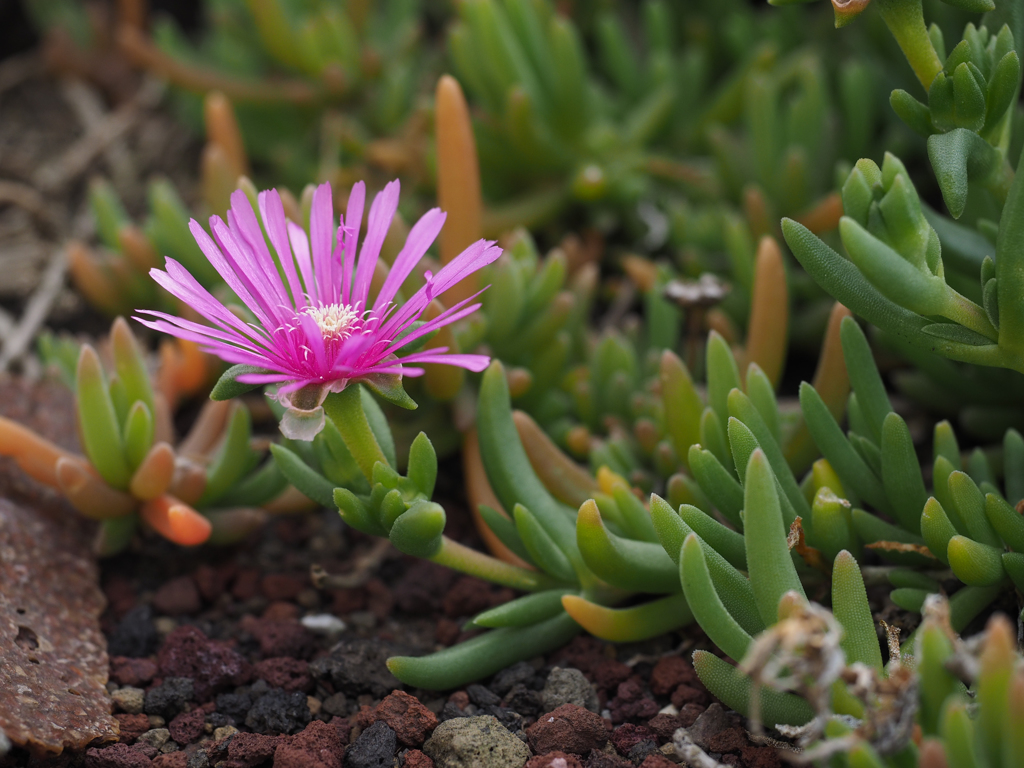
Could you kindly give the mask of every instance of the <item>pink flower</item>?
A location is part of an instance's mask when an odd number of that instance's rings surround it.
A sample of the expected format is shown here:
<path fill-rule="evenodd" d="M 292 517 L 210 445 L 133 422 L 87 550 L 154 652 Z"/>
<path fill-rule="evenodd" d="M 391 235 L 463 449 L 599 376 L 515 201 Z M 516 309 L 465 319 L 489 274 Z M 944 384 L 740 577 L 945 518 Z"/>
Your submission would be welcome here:
<path fill-rule="evenodd" d="M 399 183 L 396 179 L 375 197 L 369 213 L 367 232 L 357 259 L 356 249 L 365 200 L 365 183 L 353 185 L 343 221 L 335 225 L 330 184 L 323 184 L 314 191 L 308 233 L 287 219 L 277 190 L 261 192 L 257 200 L 263 227 L 274 249 L 272 254 L 248 198 L 241 190 L 233 193 L 226 223 L 216 215 L 209 220 L 213 238 L 193 219 L 189 227 L 208 260 L 258 322 L 246 323 L 231 312 L 174 259 L 166 258 L 166 270 L 152 269 L 151 276 L 172 295 L 189 305 L 211 324 L 206 325 L 157 311 L 138 310 L 156 319 L 135 318 L 144 325 L 200 344 L 202 349 L 230 363 L 250 365 L 263 370 L 237 376 L 243 384 L 279 384 L 278 397 L 300 421 L 307 415 L 305 428 L 286 416 L 281 426 L 286 435 L 309 440 L 323 426 L 322 402 L 329 392 L 341 391 L 350 382 L 382 375 L 421 376 L 423 363 L 445 363 L 481 372 L 490 360 L 485 355 L 448 353 L 444 346 L 400 355 L 401 348 L 431 332 L 473 313 L 481 304 L 472 302 L 479 294 L 459 302 L 434 319 L 413 328 L 432 299 L 499 256 L 502 250 L 487 240 L 474 243 L 434 275 L 425 271 L 426 284 L 401 305 L 394 303 L 397 292 L 441 230 L 446 215 L 435 207 L 416 222 L 381 289 L 371 304 L 370 285 L 383 242 L 399 203 Z"/>

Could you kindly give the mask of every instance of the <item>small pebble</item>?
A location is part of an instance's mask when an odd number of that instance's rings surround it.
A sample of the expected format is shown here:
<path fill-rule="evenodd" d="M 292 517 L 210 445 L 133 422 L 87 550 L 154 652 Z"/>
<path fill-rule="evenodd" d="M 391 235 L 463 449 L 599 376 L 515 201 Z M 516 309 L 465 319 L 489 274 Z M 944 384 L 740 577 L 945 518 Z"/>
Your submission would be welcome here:
<path fill-rule="evenodd" d="M 111 693 L 111 698 L 123 712 L 130 714 L 140 714 L 143 710 L 145 699 L 145 693 L 142 689 L 131 687 L 123 687 Z"/>
<path fill-rule="evenodd" d="M 301 619 L 301 623 L 305 628 L 314 633 L 319 635 L 332 636 L 342 633 L 346 628 L 346 623 L 339 618 L 331 614 L 322 613 L 305 616 Z"/>
<path fill-rule="evenodd" d="M 313 717 L 319 714 L 322 708 L 322 704 L 321 700 L 313 696 L 307 696 L 307 703 L 310 712 Z"/>
<path fill-rule="evenodd" d="M 423 746 L 422 751 L 433 759 L 437 768 L 473 768 L 484 765 L 494 768 L 521 768 L 530 757 L 530 749 L 518 738 L 512 734 L 493 716 L 486 715 L 478 717 L 450 719 L 440 724 Z"/>
<path fill-rule="evenodd" d="M 165 728 L 154 728 L 144 733 L 137 738 L 137 742 L 147 744 L 159 750 L 165 744 L 169 741 L 170 737 L 169 730 Z"/>
<path fill-rule="evenodd" d="M 149 715 L 148 717 L 151 728 L 155 729 L 162 728 L 166 725 L 166 720 L 162 716 L 156 715 Z"/>
<path fill-rule="evenodd" d="M 159 635 L 168 635 L 179 625 L 175 619 L 167 616 L 159 616 L 152 621 Z"/>
<path fill-rule="evenodd" d="M 566 668 L 554 667 L 548 676 L 541 694 L 544 711 L 550 712 L 565 704 L 573 704 L 596 713 L 600 707 L 596 691 L 581 671 L 574 668 Z"/>
<path fill-rule="evenodd" d="M 349 614 L 349 619 L 354 626 L 365 629 L 372 629 L 376 627 L 377 619 L 375 615 L 369 611 L 355 611 Z"/>
<path fill-rule="evenodd" d="M 235 734 L 239 733 L 238 729 L 230 725 L 225 725 L 214 730 L 213 735 L 214 741 L 219 741 Z"/>
<path fill-rule="evenodd" d="M 167 740 L 159 749 L 159 751 L 164 754 L 177 751 L 180 749 L 178 743 L 172 740 Z"/>
<path fill-rule="evenodd" d="M 339 692 L 332 695 L 323 700 L 321 706 L 323 711 L 328 714 L 335 716 L 343 716 L 348 714 L 348 704 L 345 694 Z"/>

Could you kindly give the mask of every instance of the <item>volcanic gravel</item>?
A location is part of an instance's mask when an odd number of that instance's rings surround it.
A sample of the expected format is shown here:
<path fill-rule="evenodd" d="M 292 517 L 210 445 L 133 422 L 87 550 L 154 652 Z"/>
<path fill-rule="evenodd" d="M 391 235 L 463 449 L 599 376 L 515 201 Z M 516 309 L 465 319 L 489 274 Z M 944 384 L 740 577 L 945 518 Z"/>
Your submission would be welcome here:
<path fill-rule="evenodd" d="M 439 692 L 406 689 L 389 673 L 384 662 L 391 654 L 424 654 L 471 636 L 460 628 L 471 615 L 514 597 L 512 592 L 394 552 L 387 555 L 358 587 L 316 590 L 308 574 L 314 562 L 331 573 L 342 573 L 374 543 L 326 512 L 308 516 L 278 519 L 245 544 L 226 549 L 181 550 L 156 540 L 103 564 L 103 587 L 109 604 L 102 620 L 110 651 L 110 690 L 122 732 L 118 743 L 95 745 L 84 753 L 39 759 L 17 751 L 0 760 L 0 766 L 86 766 L 90 768 L 258 768 L 262 766 L 329 768 L 458 766 L 491 754 L 505 764 L 535 768 L 659 768 L 672 764 L 671 736 L 678 727 L 696 728 L 707 751 L 725 764 L 762 768 L 781 764 L 773 749 L 752 743 L 738 718 L 703 717 L 711 700 L 688 661 L 692 642 L 675 633 L 641 644 L 616 646 L 582 635 L 549 656 L 521 662 L 457 691 Z M 473 544 L 473 533 L 453 515 L 456 535 Z M 431 740 L 440 724 L 457 719 L 442 738 Z"/>

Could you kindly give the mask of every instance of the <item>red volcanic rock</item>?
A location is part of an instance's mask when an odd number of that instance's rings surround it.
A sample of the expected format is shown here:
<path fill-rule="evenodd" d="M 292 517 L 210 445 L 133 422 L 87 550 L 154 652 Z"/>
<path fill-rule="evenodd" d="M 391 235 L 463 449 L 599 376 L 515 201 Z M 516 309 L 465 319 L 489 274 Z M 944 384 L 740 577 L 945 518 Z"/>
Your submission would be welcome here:
<path fill-rule="evenodd" d="M 266 620 L 277 621 L 294 621 L 298 619 L 301 613 L 299 606 L 289 602 L 277 601 L 269 604 L 262 614 L 261 618 Z"/>
<path fill-rule="evenodd" d="M 628 665 L 613 659 L 603 659 L 596 663 L 591 671 L 592 680 L 598 688 L 614 691 L 617 687 L 631 676 L 633 670 Z"/>
<path fill-rule="evenodd" d="M 622 725 L 615 729 L 611 735 L 610 739 L 617 750 L 620 754 L 627 755 L 634 746 L 640 742 L 649 739 L 653 740 L 657 738 L 656 732 L 647 726 L 637 725 L 628 723 Z"/>
<path fill-rule="evenodd" d="M 151 768 L 153 762 L 145 754 L 125 744 L 119 743 L 103 748 L 91 748 L 87 750 L 84 764 L 85 768 Z"/>
<path fill-rule="evenodd" d="M 404 763 L 403 768 L 434 768 L 435 764 L 431 758 L 421 751 L 417 749 L 407 750 L 404 756 Z"/>
<path fill-rule="evenodd" d="M 634 677 L 618 685 L 615 698 L 610 700 L 607 705 L 612 717 L 612 722 L 617 723 L 632 719 L 649 719 L 658 713 L 659 707 L 653 699 L 645 697 L 643 688 L 638 677 Z"/>
<path fill-rule="evenodd" d="M 749 741 L 745 731 L 739 727 L 732 727 L 719 732 L 709 738 L 707 744 L 707 751 L 718 753 L 736 752 L 749 745 Z"/>
<path fill-rule="evenodd" d="M 204 732 L 206 712 L 200 708 L 189 712 L 181 713 L 174 717 L 167 726 L 171 737 L 174 741 L 183 746 L 197 741 Z"/>
<path fill-rule="evenodd" d="M 133 658 L 118 656 L 110 659 L 110 679 L 121 686 L 144 687 L 157 675 L 158 669 L 156 663 L 147 658 Z"/>
<path fill-rule="evenodd" d="M 221 642 L 211 640 L 196 627 L 187 625 L 176 628 L 168 635 L 158 655 L 159 672 L 164 677 L 187 677 L 193 680 L 195 701 L 205 702 L 215 693 L 226 688 L 245 684 L 251 677 L 251 666 L 232 648 Z"/>
<path fill-rule="evenodd" d="M 182 576 L 166 582 L 161 586 L 153 597 L 152 602 L 155 609 L 160 613 L 171 616 L 198 613 L 202 607 L 202 603 L 199 591 L 194 580 L 189 576 Z"/>
<path fill-rule="evenodd" d="M 232 562 L 215 568 L 205 564 L 199 566 L 193 574 L 193 578 L 201 595 L 207 602 L 214 603 L 226 590 L 228 585 L 237 572 L 237 568 Z"/>
<path fill-rule="evenodd" d="M 644 761 L 640 764 L 640 768 L 677 768 L 677 764 L 666 757 L 658 754 L 651 754 L 646 757 Z"/>
<path fill-rule="evenodd" d="M 686 684 L 680 684 L 672 693 L 670 698 L 673 705 L 680 709 L 684 709 L 688 706 L 695 705 L 705 706 L 712 700 L 701 684 L 699 687 Z"/>
<path fill-rule="evenodd" d="M 131 714 L 119 713 L 114 715 L 114 718 L 118 720 L 120 727 L 119 742 L 127 744 L 131 744 L 139 736 L 152 728 L 151 727 L 148 716 L 144 714 Z"/>
<path fill-rule="evenodd" d="M 277 621 L 245 617 L 241 623 L 242 628 L 248 631 L 258 640 L 263 658 L 286 657 L 308 659 L 315 648 L 315 637 L 297 621 Z"/>
<path fill-rule="evenodd" d="M 564 704 L 548 714 L 544 714 L 526 730 L 530 746 L 537 755 L 559 750 L 580 755 L 588 754 L 592 749 L 600 749 L 608 740 L 608 732 L 605 720 L 598 715 L 574 704 Z"/>
<path fill-rule="evenodd" d="M 395 597 L 390 588 L 382 580 L 374 578 L 369 580 L 365 586 L 367 595 L 366 608 L 380 621 L 384 621 L 393 611 L 395 604 Z"/>
<path fill-rule="evenodd" d="M 165 754 L 160 754 L 154 757 L 152 761 L 153 768 L 187 768 L 188 758 L 188 754 L 183 751 L 178 751 Z"/>
<path fill-rule="evenodd" d="M 668 695 L 681 684 L 693 685 L 697 678 L 696 674 L 691 664 L 681 656 L 670 656 L 660 659 L 653 669 L 650 676 L 650 688 L 655 695 L 662 696 Z"/>
<path fill-rule="evenodd" d="M 451 619 L 474 615 L 489 608 L 491 604 L 491 590 L 488 584 L 476 578 L 468 576 L 463 576 L 449 589 L 444 598 L 442 607 L 445 615 Z"/>
<path fill-rule="evenodd" d="M 238 601 L 246 601 L 260 594 L 260 583 L 261 575 L 258 569 L 252 568 L 240 569 L 235 577 L 231 589 L 232 594 Z"/>
<path fill-rule="evenodd" d="M 260 585 L 263 595 L 270 601 L 293 601 L 307 585 L 307 579 L 301 576 L 290 574 L 268 574 L 261 579 Z"/>
<path fill-rule="evenodd" d="M 262 660 L 254 665 L 254 678 L 265 680 L 272 688 L 279 688 L 289 691 L 303 691 L 309 694 L 313 687 L 313 680 L 309 673 L 309 664 L 305 661 L 289 657 L 276 657 Z"/>
<path fill-rule="evenodd" d="M 222 768 L 250 768 L 270 760 L 274 755 L 283 737 L 244 732 L 233 735 L 227 743 L 227 751 L 228 759 L 222 763 L 217 763 Z"/>
<path fill-rule="evenodd" d="M 282 739 L 274 754 L 274 768 L 342 768 L 345 749 L 343 737 L 337 728 L 315 719 L 301 732 L 287 739 Z"/>
<path fill-rule="evenodd" d="M 417 747 L 423 744 L 438 724 L 437 716 L 416 698 L 402 691 L 396 690 L 382 700 L 373 712 L 371 722 L 383 721 L 394 731 L 399 742 L 408 747 Z"/>

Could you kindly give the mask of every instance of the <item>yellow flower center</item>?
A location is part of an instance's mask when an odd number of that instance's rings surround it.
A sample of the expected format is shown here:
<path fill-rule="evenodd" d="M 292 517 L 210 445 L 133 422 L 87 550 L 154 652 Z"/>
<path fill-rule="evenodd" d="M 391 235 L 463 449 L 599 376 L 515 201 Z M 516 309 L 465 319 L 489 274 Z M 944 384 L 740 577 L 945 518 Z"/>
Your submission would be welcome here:
<path fill-rule="evenodd" d="M 304 310 L 314 321 L 320 329 L 325 342 L 338 341 L 350 337 L 359 325 L 360 315 L 348 305 L 334 303 L 318 307 L 308 307 Z"/>

